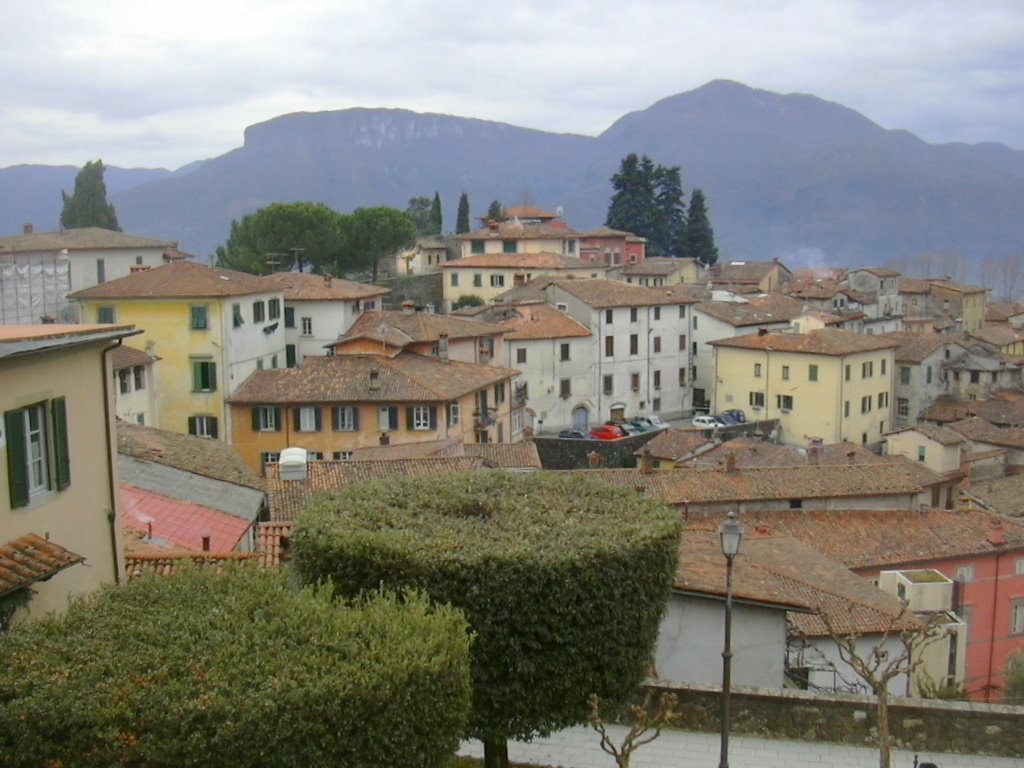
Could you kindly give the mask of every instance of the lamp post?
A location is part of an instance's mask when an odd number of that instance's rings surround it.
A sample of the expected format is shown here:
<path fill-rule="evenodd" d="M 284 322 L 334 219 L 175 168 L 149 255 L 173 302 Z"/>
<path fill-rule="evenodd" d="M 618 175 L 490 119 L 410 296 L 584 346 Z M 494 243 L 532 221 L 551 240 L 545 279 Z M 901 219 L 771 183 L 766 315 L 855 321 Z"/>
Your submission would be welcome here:
<path fill-rule="evenodd" d="M 722 551 L 726 559 L 726 593 L 724 647 L 723 653 L 721 735 L 720 768 L 728 768 L 728 746 L 730 731 L 731 660 L 732 656 L 731 641 L 733 573 L 733 561 L 739 550 L 743 535 L 743 527 L 736 517 L 736 512 L 730 512 L 727 518 L 718 528 Z"/>

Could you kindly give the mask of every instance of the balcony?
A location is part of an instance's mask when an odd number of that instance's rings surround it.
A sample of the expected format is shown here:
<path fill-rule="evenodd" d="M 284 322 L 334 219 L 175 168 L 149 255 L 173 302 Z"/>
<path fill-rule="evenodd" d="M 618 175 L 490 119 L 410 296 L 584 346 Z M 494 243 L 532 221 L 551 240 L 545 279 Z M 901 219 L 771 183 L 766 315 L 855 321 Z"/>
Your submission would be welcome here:
<path fill-rule="evenodd" d="M 491 409 L 489 408 L 486 413 L 482 414 L 478 411 L 474 411 L 473 415 L 474 419 L 474 429 L 477 431 L 484 431 L 490 426 L 496 423 L 497 419 L 495 409 Z"/>

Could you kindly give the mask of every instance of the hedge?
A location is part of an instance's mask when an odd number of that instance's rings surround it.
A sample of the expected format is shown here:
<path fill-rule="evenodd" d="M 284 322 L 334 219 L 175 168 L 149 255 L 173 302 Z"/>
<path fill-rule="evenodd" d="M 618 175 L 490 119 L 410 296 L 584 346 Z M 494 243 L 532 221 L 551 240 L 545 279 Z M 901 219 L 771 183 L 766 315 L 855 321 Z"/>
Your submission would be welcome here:
<path fill-rule="evenodd" d="M 306 583 L 330 578 L 345 595 L 356 595 L 382 584 L 390 588 L 415 588 L 463 610 L 475 634 L 472 655 L 474 706 L 467 735 L 488 740 L 537 736 L 585 720 L 590 693 L 615 701 L 631 693 L 647 671 L 675 572 L 679 534 L 678 514 L 659 502 L 580 474 L 487 472 L 431 478 L 395 479 L 353 487 L 318 498 L 299 515 L 292 541 L 293 564 Z"/>
<path fill-rule="evenodd" d="M 71 607 L 62 617 L 23 624 L 0 639 L 0 764 L 7 766 L 113 766 L 243 768 L 332 765 L 354 768 L 392 768 L 397 765 L 443 766 L 452 758 L 469 710 L 469 639 L 464 618 L 454 609 L 432 606 L 424 596 L 409 594 L 400 599 L 379 593 L 353 604 L 339 604 L 328 588 L 289 589 L 282 574 L 244 568 L 222 576 L 193 570 L 173 576 L 143 578 L 123 587 L 111 587 Z"/>

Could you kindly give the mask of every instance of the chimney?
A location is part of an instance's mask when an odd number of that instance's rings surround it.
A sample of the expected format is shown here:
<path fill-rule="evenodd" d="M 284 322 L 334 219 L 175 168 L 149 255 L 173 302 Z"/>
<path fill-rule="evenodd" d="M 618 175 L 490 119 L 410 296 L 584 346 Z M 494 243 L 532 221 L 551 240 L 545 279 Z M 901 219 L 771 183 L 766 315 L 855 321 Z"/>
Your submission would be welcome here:
<path fill-rule="evenodd" d="M 370 391 L 378 391 L 380 388 L 380 375 L 379 371 L 375 369 L 371 369 L 369 373 L 369 387 Z"/>
<path fill-rule="evenodd" d="M 759 327 L 757 332 L 759 337 L 762 337 L 768 334 L 768 329 L 765 327 Z"/>
<path fill-rule="evenodd" d="M 402 310 L 403 314 L 407 315 L 411 315 L 415 314 L 415 302 L 408 299 L 402 302 Z"/>
<path fill-rule="evenodd" d="M 205 534 L 201 537 L 202 545 L 202 552 L 210 552 L 211 538 L 209 534 Z"/>
<path fill-rule="evenodd" d="M 332 285 L 332 276 L 330 275 L 324 275 L 324 283 L 326 287 L 330 288 Z"/>
<path fill-rule="evenodd" d="M 34 232 L 34 227 L 32 223 L 25 223 L 23 226 L 23 235 L 32 235 Z"/>
<path fill-rule="evenodd" d="M 390 444 L 390 436 L 386 433 L 382 432 L 379 439 L 379 445 L 386 446 Z"/>
<path fill-rule="evenodd" d="M 852 450 L 848 450 L 846 454 L 848 464 L 853 465 L 855 462 L 856 451 Z"/>
<path fill-rule="evenodd" d="M 736 454 L 733 452 L 728 452 L 725 457 L 725 472 L 728 474 L 735 474 L 737 470 L 736 467 Z"/>
<path fill-rule="evenodd" d="M 440 334 L 438 346 L 438 357 L 442 360 L 447 362 L 449 359 L 449 339 L 448 334 Z"/>
<path fill-rule="evenodd" d="M 992 518 L 987 536 L 987 542 L 993 546 L 1000 547 L 1006 544 L 1005 532 L 1001 521 Z"/>
<path fill-rule="evenodd" d="M 652 474 L 655 470 L 653 460 L 648 446 L 644 446 L 639 455 L 639 468 L 642 474 Z"/>
<path fill-rule="evenodd" d="M 769 526 L 764 524 L 760 524 L 755 527 L 754 532 L 754 538 L 765 538 L 771 536 L 771 530 Z"/>
<path fill-rule="evenodd" d="M 149 270 L 151 266 L 143 265 L 130 265 L 130 273 L 133 274 L 140 272 Z"/>
<path fill-rule="evenodd" d="M 818 446 L 812 445 L 806 450 L 808 450 L 807 454 L 808 464 L 812 466 L 817 466 L 819 463 L 819 451 Z"/>

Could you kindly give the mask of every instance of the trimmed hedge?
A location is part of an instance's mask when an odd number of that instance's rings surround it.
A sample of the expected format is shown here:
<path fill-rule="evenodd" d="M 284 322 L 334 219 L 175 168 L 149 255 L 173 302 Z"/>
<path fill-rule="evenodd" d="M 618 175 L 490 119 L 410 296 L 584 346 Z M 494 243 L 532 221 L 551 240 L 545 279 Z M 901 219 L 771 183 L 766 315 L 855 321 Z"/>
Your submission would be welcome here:
<path fill-rule="evenodd" d="M 104 766 L 244 768 L 333 765 L 364 768 L 447 765 L 463 731 L 470 698 L 468 634 L 464 618 L 455 609 L 432 606 L 424 596 L 409 594 L 400 599 L 378 593 L 350 606 L 337 603 L 329 588 L 290 589 L 280 573 L 245 569 L 219 575 L 193 570 L 173 576 L 143 578 L 126 586 L 109 588 L 71 607 L 63 617 L 24 624 L 0 639 L 0 762 L 5 766 Z"/>
<path fill-rule="evenodd" d="M 679 514 L 659 502 L 581 474 L 479 472 L 435 478 L 395 479 L 362 485 L 317 498 L 299 515 L 292 541 L 293 562 L 303 581 L 331 580 L 342 593 L 350 596 L 378 588 L 414 588 L 463 610 L 475 634 L 472 652 L 474 703 L 468 735 L 483 739 L 526 738 L 585 721 L 590 693 L 615 701 L 632 693 L 647 671 L 675 572 L 679 535 Z"/>

